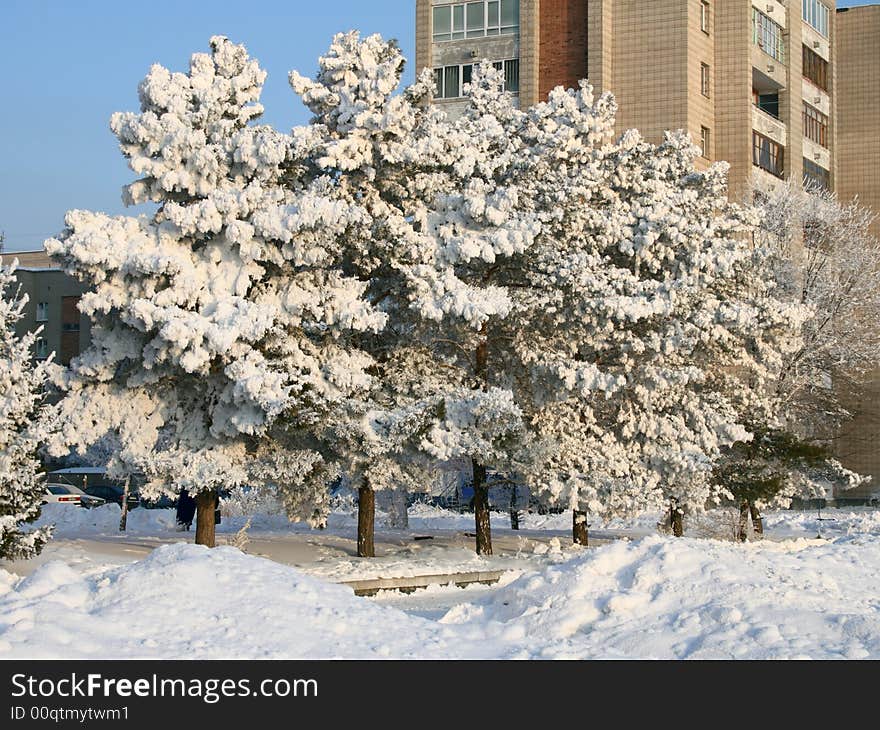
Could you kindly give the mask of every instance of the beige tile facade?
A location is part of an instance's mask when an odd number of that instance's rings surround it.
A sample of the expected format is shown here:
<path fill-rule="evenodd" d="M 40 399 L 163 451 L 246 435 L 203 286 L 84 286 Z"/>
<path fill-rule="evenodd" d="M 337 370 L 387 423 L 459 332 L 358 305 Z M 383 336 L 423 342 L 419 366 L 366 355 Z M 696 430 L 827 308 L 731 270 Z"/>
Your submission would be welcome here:
<path fill-rule="evenodd" d="M 843 201 L 858 197 L 861 204 L 880 215 L 880 72 L 880 4 L 839 10 L 836 17 L 837 35 L 837 101 L 839 109 L 837 127 L 838 171 L 835 188 Z M 851 469 L 873 476 L 873 482 L 860 491 L 866 495 L 880 490 L 880 376 L 879 368 L 868 385 L 850 404 L 855 417 L 845 428 L 838 445 L 841 458 Z M 872 226 L 872 233 L 880 240 L 880 218 Z"/>
<path fill-rule="evenodd" d="M 842 200 L 850 200 L 858 195 L 860 203 L 880 214 L 880 4 L 855 7 L 837 13 L 838 92 L 839 120 L 837 137 L 839 170 L 836 188 Z M 875 237 L 880 238 L 880 218 L 872 228 Z"/>

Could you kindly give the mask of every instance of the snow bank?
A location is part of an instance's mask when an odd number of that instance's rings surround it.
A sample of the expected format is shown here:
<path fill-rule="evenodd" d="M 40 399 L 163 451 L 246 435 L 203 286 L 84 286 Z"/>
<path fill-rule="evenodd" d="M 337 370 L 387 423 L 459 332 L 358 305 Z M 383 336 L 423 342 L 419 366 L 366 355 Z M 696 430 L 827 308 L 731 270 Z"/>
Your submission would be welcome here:
<path fill-rule="evenodd" d="M 57 503 L 43 505 L 37 525 L 53 524 L 57 527 L 54 534 L 56 538 L 74 537 L 84 535 L 118 533 L 121 514 L 121 509 L 115 503 L 89 509 Z M 126 532 L 145 534 L 158 534 L 176 531 L 175 510 L 156 509 L 152 510 L 137 508 L 129 511 L 126 526 Z"/>
<path fill-rule="evenodd" d="M 873 537 L 840 538 L 833 542 L 803 540 L 742 545 L 715 541 L 650 537 L 633 543 L 621 541 L 521 577 L 483 601 L 455 606 L 441 620 L 442 624 L 478 627 L 490 639 L 517 646 L 511 656 L 550 658 L 732 658 L 765 659 L 790 658 L 880 658 L 880 607 L 876 588 L 880 574 L 880 539 Z"/>
<path fill-rule="evenodd" d="M 475 656 L 478 650 L 499 651 L 461 640 L 462 632 L 357 598 L 348 588 L 319 581 L 294 569 L 229 548 L 210 549 L 179 544 L 161 547 L 139 562 L 86 578 L 59 560 L 46 565 L 21 581 L 0 569 L 0 654 L 7 658 L 319 658 L 444 657 L 453 646 L 457 656 Z"/>
<path fill-rule="evenodd" d="M 766 515 L 764 521 L 767 530 L 780 534 L 802 532 L 814 535 L 844 535 L 867 534 L 880 535 L 880 510 L 872 508 L 824 509 L 821 514 L 815 509 L 804 511 L 795 510 L 772 512 Z"/>
<path fill-rule="evenodd" d="M 412 614 L 406 612 L 408 596 L 388 602 L 355 597 L 348 588 L 327 583 L 294 569 L 229 548 L 208 549 L 184 544 L 161 547 L 141 562 L 82 574 L 60 561 L 48 563 L 23 580 L 0 569 L 0 654 L 6 657 L 123 658 L 382 658 L 880 658 L 880 606 L 875 588 L 880 580 L 880 537 L 863 535 L 835 539 L 739 544 L 716 541 L 652 537 L 585 550 L 481 592 L 439 587 L 429 596 L 451 608 L 443 613 L 426 611 L 425 595 L 413 594 Z"/>

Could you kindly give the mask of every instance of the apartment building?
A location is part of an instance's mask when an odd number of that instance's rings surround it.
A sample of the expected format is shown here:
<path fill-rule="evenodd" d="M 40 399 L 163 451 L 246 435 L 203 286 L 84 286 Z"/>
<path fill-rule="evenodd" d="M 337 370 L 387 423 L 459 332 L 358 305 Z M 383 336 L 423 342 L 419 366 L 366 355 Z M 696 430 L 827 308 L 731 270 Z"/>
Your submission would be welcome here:
<path fill-rule="evenodd" d="M 19 335 L 43 327 L 35 343 L 34 358 L 42 361 L 54 352 L 54 361 L 66 365 L 89 345 L 91 335 L 89 319 L 81 314 L 77 307 L 79 300 L 86 289 L 81 283 L 55 266 L 43 250 L 24 252 L 6 252 L 3 256 L 4 263 L 8 264 L 14 259 L 19 259 L 15 277 L 23 293 L 27 294 L 28 300 L 24 316 L 17 324 L 16 330 Z"/>
<path fill-rule="evenodd" d="M 770 188 L 780 179 L 806 180 L 831 188 L 836 178 L 834 36 L 834 0 L 484 0 L 476 2 L 417 0 L 416 51 L 418 69 L 433 68 L 436 81 L 435 101 L 455 114 L 463 108 L 462 94 L 475 62 L 487 58 L 504 71 L 506 85 L 524 107 L 538 102 L 556 85 L 571 87 L 588 77 L 596 89 L 613 91 L 619 103 L 618 131 L 636 127 L 650 141 L 660 141 L 666 129 L 686 129 L 703 150 L 703 164 L 725 159 L 731 164 L 730 194 L 735 200 L 755 188 Z"/>
<path fill-rule="evenodd" d="M 857 196 L 860 203 L 880 216 L 880 67 L 880 4 L 838 9 L 836 14 L 837 44 L 838 153 L 838 171 L 836 189 L 841 200 L 850 200 Z M 880 368 L 867 386 L 847 400 L 855 419 L 846 425 L 838 441 L 838 454 L 847 466 L 861 473 L 873 475 L 872 482 L 851 494 L 861 496 L 880 493 Z M 872 226 L 873 235 L 880 241 L 880 218 Z"/>
<path fill-rule="evenodd" d="M 838 63 L 837 74 L 839 117 L 838 131 L 839 167 L 836 189 L 843 200 L 850 200 L 857 196 L 861 204 L 871 209 L 880 216 L 880 72 L 880 3 L 871 5 L 838 9 L 836 14 Z M 872 226 L 873 235 L 880 240 L 880 218 Z"/>

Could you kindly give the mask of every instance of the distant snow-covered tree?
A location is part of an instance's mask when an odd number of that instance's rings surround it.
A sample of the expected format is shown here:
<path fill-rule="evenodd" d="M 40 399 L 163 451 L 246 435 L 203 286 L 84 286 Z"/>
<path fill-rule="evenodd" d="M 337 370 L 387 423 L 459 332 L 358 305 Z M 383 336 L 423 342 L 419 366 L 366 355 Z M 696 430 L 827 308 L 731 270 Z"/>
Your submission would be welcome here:
<path fill-rule="evenodd" d="M 37 453 L 51 427 L 51 411 L 44 407 L 44 391 L 50 360 L 33 363 L 34 346 L 39 330 L 17 337 L 14 327 L 23 316 L 27 298 L 20 292 L 13 276 L 17 261 L 10 266 L 0 262 L 0 558 L 12 560 L 32 557 L 40 552 L 52 535 L 52 526 L 26 530 L 26 525 L 38 519 L 45 489 Z"/>
<path fill-rule="evenodd" d="M 793 418 L 792 426 L 812 438 L 829 438 L 851 417 L 847 404 L 865 383 L 866 376 L 880 364 L 880 243 L 871 235 L 869 227 L 875 215 L 855 201 L 847 203 L 838 200 L 833 192 L 789 184 L 777 186 L 772 194 L 758 196 L 758 207 L 761 217 L 760 233 L 767 245 L 777 246 L 777 276 L 779 285 L 792 300 L 801 302 L 812 310 L 812 315 L 804 322 L 802 344 L 786 362 L 779 381 L 779 389 Z"/>
<path fill-rule="evenodd" d="M 772 193 L 755 195 L 760 224 L 754 237 L 769 253 L 765 270 L 774 272 L 777 295 L 801 307 L 807 315 L 801 320 L 799 345 L 786 355 L 774 386 L 779 411 L 776 423 L 756 423 L 756 427 L 766 433 L 762 444 L 735 449 L 730 456 L 740 459 L 749 456 L 750 471 L 781 473 L 780 463 L 789 465 L 789 473 L 772 484 L 781 484 L 778 499 L 823 497 L 825 489 L 834 483 L 845 489 L 855 486 L 866 479 L 842 467 L 831 456 L 831 444 L 852 417 L 852 402 L 858 399 L 869 377 L 880 365 L 880 243 L 868 231 L 874 215 L 855 201 L 843 204 L 832 192 L 788 183 L 777 187 Z M 793 450 L 787 439 L 798 445 L 794 452 L 821 454 L 824 459 L 781 459 L 776 446 L 781 438 L 783 456 Z M 771 503 L 766 497 L 747 500 L 753 521 L 760 523 L 760 506 Z M 736 466 L 722 466 L 722 471 L 729 474 Z"/>

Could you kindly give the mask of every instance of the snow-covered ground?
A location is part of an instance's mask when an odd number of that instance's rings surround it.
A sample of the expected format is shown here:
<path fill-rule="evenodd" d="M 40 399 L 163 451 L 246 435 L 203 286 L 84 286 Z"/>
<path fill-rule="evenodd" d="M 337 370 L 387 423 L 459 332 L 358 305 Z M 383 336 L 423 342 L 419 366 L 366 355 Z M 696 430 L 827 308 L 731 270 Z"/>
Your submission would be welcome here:
<path fill-rule="evenodd" d="M 378 529 L 379 559 L 367 562 L 353 557 L 354 517 L 345 510 L 333 514 L 326 530 L 312 531 L 270 515 L 252 519 L 246 553 L 228 546 L 211 551 L 185 542 L 193 536 L 175 531 L 171 512 L 133 510 L 126 535 L 117 533 L 119 509 L 108 507 L 89 511 L 61 506 L 47 509 L 43 519 L 58 523 L 57 537 L 36 562 L 5 564 L 0 573 L 0 656 L 16 657 L 309 658 L 325 657 L 608 658 L 880 658 L 880 511 L 860 509 L 814 512 L 777 512 L 766 515 L 768 540 L 744 545 L 716 539 L 672 538 L 654 533 L 659 514 L 628 523 L 593 524 L 600 545 L 586 550 L 566 544 L 570 515 L 528 515 L 520 535 L 503 527 L 505 515 L 494 515 L 499 556 L 484 559 L 470 552 L 470 517 L 416 504 L 410 515 L 410 530 Z M 408 595 L 386 592 L 374 598 L 356 598 L 350 589 L 330 582 L 377 575 L 453 572 L 462 569 L 508 569 L 497 586 L 434 587 Z M 232 541 L 246 519 L 229 516 L 221 526 L 221 540 Z"/>

